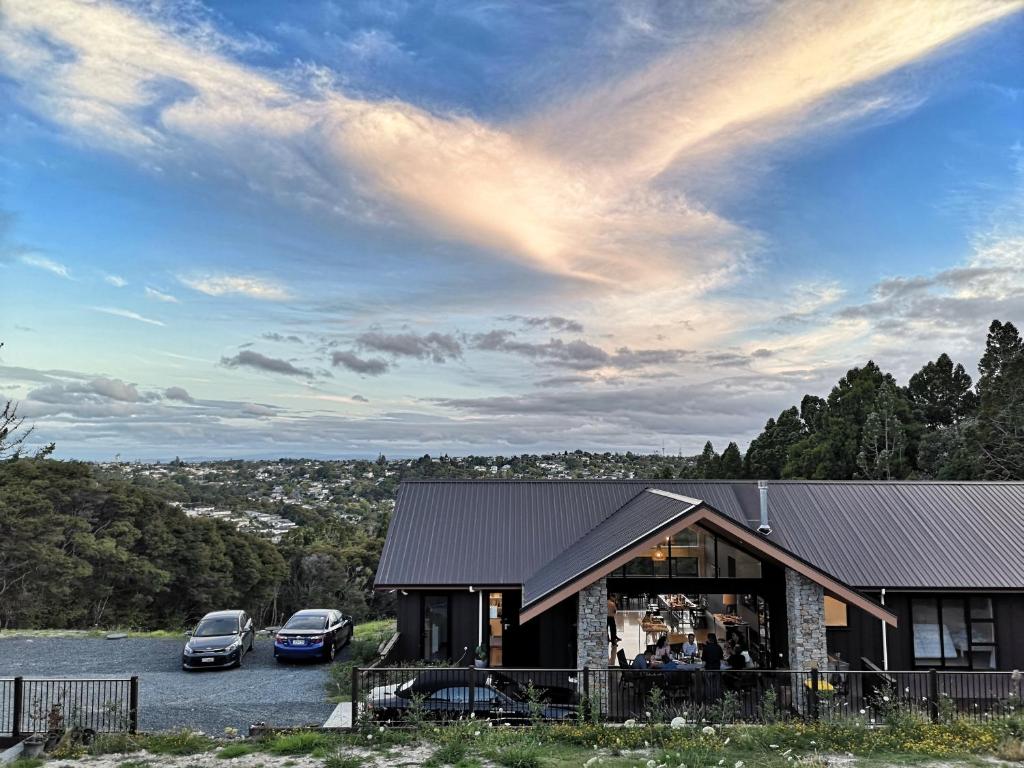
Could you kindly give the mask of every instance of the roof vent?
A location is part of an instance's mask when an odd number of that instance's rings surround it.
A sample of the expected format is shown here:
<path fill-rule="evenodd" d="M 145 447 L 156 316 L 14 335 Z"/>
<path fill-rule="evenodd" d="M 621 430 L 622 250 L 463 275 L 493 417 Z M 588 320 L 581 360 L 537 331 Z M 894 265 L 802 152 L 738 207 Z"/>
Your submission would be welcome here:
<path fill-rule="evenodd" d="M 757 529 L 759 533 L 766 536 L 771 534 L 772 530 L 769 522 L 768 511 L 768 480 L 758 480 L 758 486 L 760 501 L 760 523 Z"/>

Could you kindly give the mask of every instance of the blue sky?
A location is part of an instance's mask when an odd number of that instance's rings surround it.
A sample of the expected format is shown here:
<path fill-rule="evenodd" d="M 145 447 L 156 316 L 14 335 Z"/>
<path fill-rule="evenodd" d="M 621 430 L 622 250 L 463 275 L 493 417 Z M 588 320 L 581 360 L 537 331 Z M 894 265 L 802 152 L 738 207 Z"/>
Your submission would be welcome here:
<path fill-rule="evenodd" d="M 1024 320 L 1024 5 L 996 0 L 705 3 L 339 2 L 271 3 L 158 0 L 136 3 L 8 0 L 0 15 L 0 271 L 9 285 L 0 317 L 0 395 L 18 400 L 42 440 L 57 440 L 59 455 L 91 458 L 332 454 L 510 453 L 555 449 L 698 451 L 704 440 L 748 442 L 767 420 L 808 392 L 824 393 L 844 370 L 872 358 L 902 379 L 944 350 L 974 369 L 990 319 Z"/>

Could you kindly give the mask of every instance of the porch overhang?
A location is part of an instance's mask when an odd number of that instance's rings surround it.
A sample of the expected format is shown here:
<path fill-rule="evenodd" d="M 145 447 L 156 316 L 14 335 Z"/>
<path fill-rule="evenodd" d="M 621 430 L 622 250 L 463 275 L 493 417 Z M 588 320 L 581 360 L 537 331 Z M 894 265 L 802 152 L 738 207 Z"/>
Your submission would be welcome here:
<path fill-rule="evenodd" d="M 859 608 L 895 628 L 898 624 L 898 617 L 877 602 L 747 527 L 718 511 L 705 502 L 658 489 L 649 488 L 641 493 L 658 495 L 668 502 L 676 502 L 676 511 L 666 516 L 661 523 L 617 549 L 611 546 L 592 562 L 559 584 L 531 596 L 531 584 L 545 569 L 526 581 L 523 587 L 523 605 L 520 615 L 520 623 L 526 622 L 629 562 L 667 536 L 671 536 L 699 523 L 755 552 L 767 560 L 793 570 L 821 586 L 827 595 Z M 598 532 L 599 525 L 580 542 Z"/>

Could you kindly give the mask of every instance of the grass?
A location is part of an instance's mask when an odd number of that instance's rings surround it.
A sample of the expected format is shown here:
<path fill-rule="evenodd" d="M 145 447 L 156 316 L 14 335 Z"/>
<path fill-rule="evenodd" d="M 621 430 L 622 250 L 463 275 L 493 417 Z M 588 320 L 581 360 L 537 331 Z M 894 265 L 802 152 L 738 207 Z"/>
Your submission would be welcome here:
<path fill-rule="evenodd" d="M 433 768 L 441 766 L 458 765 L 467 759 L 467 754 L 468 750 L 466 744 L 462 742 L 450 742 L 439 747 L 424 764 L 429 768 Z"/>
<path fill-rule="evenodd" d="M 323 756 L 332 752 L 338 747 L 339 740 L 337 736 L 319 731 L 301 731 L 299 732 L 277 735 L 263 742 L 258 746 L 261 750 L 277 755 L 310 755 Z"/>
<path fill-rule="evenodd" d="M 197 754 L 210 751 L 216 746 L 216 742 L 204 734 L 195 733 L 188 731 L 175 731 L 146 735 L 137 737 L 138 745 L 147 751 L 154 754 L 177 756 Z"/>
<path fill-rule="evenodd" d="M 396 620 L 386 619 L 356 625 L 353 638 L 350 644 L 350 660 L 332 665 L 326 686 L 329 700 L 335 703 L 351 701 L 351 670 L 357 666 L 364 666 L 377 659 L 377 651 L 380 644 L 392 636 L 396 630 Z"/>
<path fill-rule="evenodd" d="M 215 757 L 219 759 L 230 759 L 246 755 L 256 751 L 256 746 L 251 743 L 238 742 L 225 745 L 216 753 Z"/>
<path fill-rule="evenodd" d="M 184 639 L 184 628 L 174 629 L 140 630 L 117 628 L 83 630 L 69 629 L 9 629 L 0 631 L 0 638 L 26 637 L 31 638 L 103 638 L 112 633 L 123 633 L 132 638 L 179 639 Z"/>
<path fill-rule="evenodd" d="M 362 768 L 364 761 L 360 756 L 335 753 L 324 759 L 324 768 Z"/>
<path fill-rule="evenodd" d="M 396 630 L 396 619 L 384 619 L 357 624 L 354 631 L 354 639 L 360 639 L 375 638 L 386 639 L 392 635 Z"/>
<path fill-rule="evenodd" d="M 44 764 L 44 760 L 41 758 L 18 758 L 9 764 L 10 768 L 39 768 Z"/>

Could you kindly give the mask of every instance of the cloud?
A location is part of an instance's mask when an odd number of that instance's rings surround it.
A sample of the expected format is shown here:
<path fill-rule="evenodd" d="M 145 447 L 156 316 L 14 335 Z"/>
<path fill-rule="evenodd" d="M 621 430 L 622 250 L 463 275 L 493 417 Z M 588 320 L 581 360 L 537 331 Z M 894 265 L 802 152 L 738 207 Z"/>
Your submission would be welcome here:
<path fill-rule="evenodd" d="M 474 349 L 485 351 L 504 352 L 518 355 L 548 364 L 579 370 L 590 370 L 606 367 L 633 369 L 649 366 L 676 363 L 689 352 L 676 349 L 634 349 L 622 347 L 610 352 L 583 340 L 565 341 L 556 337 L 541 343 L 518 341 L 513 332 L 504 329 L 473 335 L 471 342 Z"/>
<path fill-rule="evenodd" d="M 128 285 L 127 280 L 120 276 L 115 274 L 106 274 L 104 277 L 104 281 L 117 288 L 122 288 Z"/>
<path fill-rule="evenodd" d="M 359 374 L 375 376 L 388 372 L 390 365 L 387 361 L 375 358 L 361 358 L 352 352 L 346 351 L 334 351 L 331 357 L 332 365 L 342 367 Z"/>
<path fill-rule="evenodd" d="M 114 316 L 121 317 L 156 326 L 164 326 L 165 324 L 158 320 L 146 317 L 136 312 L 120 308 L 106 307 L 89 307 L 94 311 Z"/>
<path fill-rule="evenodd" d="M 144 290 L 147 297 L 165 303 L 179 303 L 179 300 L 174 296 L 146 286 Z"/>
<path fill-rule="evenodd" d="M 543 328 L 555 331 L 560 331 L 576 333 L 582 333 L 584 329 L 582 324 L 577 321 L 558 316 L 546 316 L 542 317 L 534 316 L 509 315 L 499 319 L 507 321 L 518 321 L 522 323 L 524 327 L 531 328 Z"/>
<path fill-rule="evenodd" d="M 799 138 L 814 130 L 832 130 L 876 112 L 905 108 L 906 100 L 887 92 L 885 78 L 964 35 L 1017 10 L 1017 4 L 984 0 L 938 3 L 927 0 L 767 4 L 721 27 L 709 22 L 698 45 L 678 46 L 647 66 L 594 88 L 568 82 L 575 96 L 553 98 L 551 107 L 520 123 L 491 124 L 464 114 L 441 114 L 395 99 L 373 101 L 331 86 L 328 79 L 275 77 L 235 61 L 238 49 L 223 35 L 196 34 L 197 23 L 173 25 L 114 4 L 8 0 L 0 36 L 0 65 L 22 103 L 80 138 L 146 160 L 171 154 L 200 162 L 212 156 L 257 188 L 350 216 L 354 205 L 372 208 L 371 220 L 396 221 L 596 291 L 637 289 L 683 279 L 693 294 L 730 280 L 757 250 L 758 238 L 682 191 L 662 184 L 665 175 L 734 158 L 736 151 Z M 281 287 L 247 278 L 185 278 L 184 283 L 211 295 L 237 294 L 278 301 L 288 296 Z M 380 50 L 380 41 L 363 41 L 365 50 Z"/>
<path fill-rule="evenodd" d="M 164 397 L 169 400 L 179 401 L 186 403 L 194 403 L 195 401 L 185 388 L 177 386 L 172 386 L 164 389 Z"/>
<path fill-rule="evenodd" d="M 453 335 L 434 332 L 423 335 L 412 333 L 389 334 L 373 331 L 360 334 L 356 338 L 356 344 L 363 349 L 387 354 L 397 357 L 410 357 L 420 359 L 429 359 L 437 363 L 443 363 L 450 359 L 462 357 L 462 345 Z"/>
<path fill-rule="evenodd" d="M 245 349 L 231 357 L 221 357 L 220 365 L 231 368 L 246 367 L 273 373 L 312 379 L 314 375 L 311 371 L 297 367 L 290 362 L 282 359 L 272 358 L 251 350 Z"/>
<path fill-rule="evenodd" d="M 359 394 L 355 394 L 350 398 L 354 401 L 362 403 L 367 403 L 370 401 L 365 397 Z"/>
<path fill-rule="evenodd" d="M 301 344 L 303 339 L 295 335 L 285 335 L 275 332 L 269 332 L 261 335 L 262 339 L 275 342 L 285 342 Z"/>
<path fill-rule="evenodd" d="M 136 386 L 117 379 L 98 377 L 88 381 L 82 382 L 54 383 L 33 390 L 26 396 L 30 400 L 52 404 L 60 404 L 85 400 L 110 400 L 126 403 L 136 403 L 143 400 Z"/>
<path fill-rule="evenodd" d="M 26 265 L 47 271 L 64 279 L 71 279 L 70 272 L 66 266 L 47 257 L 35 254 L 26 254 L 21 256 L 21 261 Z"/>
<path fill-rule="evenodd" d="M 199 292 L 212 296 L 240 295 L 256 299 L 274 301 L 282 301 L 291 297 L 288 291 L 281 286 L 257 277 L 233 275 L 209 275 L 197 277 L 182 276 L 178 279 L 188 287 Z"/>

